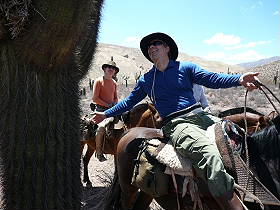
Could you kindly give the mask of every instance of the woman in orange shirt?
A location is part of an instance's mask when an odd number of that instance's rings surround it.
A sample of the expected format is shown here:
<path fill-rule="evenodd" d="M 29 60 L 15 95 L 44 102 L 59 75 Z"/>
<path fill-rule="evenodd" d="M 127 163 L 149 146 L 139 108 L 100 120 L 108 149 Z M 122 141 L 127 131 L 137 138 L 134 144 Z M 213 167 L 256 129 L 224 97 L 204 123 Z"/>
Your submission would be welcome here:
<path fill-rule="evenodd" d="M 117 85 L 116 81 L 113 80 L 113 76 L 119 72 L 119 69 L 114 61 L 110 61 L 102 65 L 102 68 L 104 72 L 103 76 L 95 80 L 93 88 L 93 96 L 92 100 L 96 105 L 96 111 L 102 112 L 109 108 L 110 108 L 118 102 L 117 91 Z M 108 124 L 113 121 L 113 117 L 109 118 L 107 118 L 107 119 L 98 124 L 98 127 L 95 140 L 96 140 L 96 155 L 100 162 L 105 161 L 106 159 L 103 154 L 103 151 L 102 151 L 104 139 L 105 129 Z"/>

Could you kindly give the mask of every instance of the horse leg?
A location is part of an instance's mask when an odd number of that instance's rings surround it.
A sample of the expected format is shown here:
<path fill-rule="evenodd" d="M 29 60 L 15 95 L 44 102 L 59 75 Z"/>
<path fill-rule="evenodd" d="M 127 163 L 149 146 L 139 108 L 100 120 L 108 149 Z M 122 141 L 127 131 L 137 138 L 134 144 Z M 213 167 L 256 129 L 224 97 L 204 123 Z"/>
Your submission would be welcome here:
<path fill-rule="evenodd" d="M 138 189 L 132 185 L 130 184 L 133 172 L 133 168 L 130 168 L 127 164 L 123 165 L 126 167 L 119 166 L 121 165 L 119 163 L 117 167 L 118 168 L 119 180 L 121 191 L 121 202 L 122 210 L 124 210 L 131 209 L 135 200 Z M 129 163 L 125 161 L 127 160 L 122 159 L 123 163 Z M 132 164 L 132 159 L 131 162 Z"/>
<path fill-rule="evenodd" d="M 105 199 L 104 210 L 112 210 L 121 209 L 120 206 L 120 197 L 121 191 L 120 187 L 118 174 L 116 170 L 114 173 L 113 183 L 112 181 L 112 183 L 108 193 Z"/>
<path fill-rule="evenodd" d="M 135 201 L 134 196 L 135 196 L 138 190 L 137 188 L 133 188 L 130 184 L 129 179 L 128 181 L 125 177 L 124 179 L 120 179 L 119 174 L 119 169 L 121 170 L 124 168 L 117 165 L 119 164 L 117 155 L 114 155 L 115 170 L 114 174 L 114 178 L 112 184 L 108 193 L 105 199 L 104 210 L 117 210 L 115 209 L 122 210 L 126 210 L 131 209 L 134 199 Z M 144 210 L 147 208 L 142 208 L 140 209 Z M 139 204 L 142 205 L 144 204 Z"/>
<path fill-rule="evenodd" d="M 141 142 L 140 140 L 139 143 L 133 144 L 130 145 L 134 138 L 129 136 L 129 135 L 124 137 L 123 138 L 119 143 L 117 149 L 117 168 L 119 180 L 119 182 L 121 190 L 121 202 L 122 210 L 126 210 L 132 208 L 135 201 L 137 192 L 138 192 L 138 188 L 137 188 L 131 184 L 131 182 L 133 174 L 134 166 L 133 161 L 137 156 L 138 152 L 137 149 Z M 134 149 L 136 151 L 131 151 Z"/>
<path fill-rule="evenodd" d="M 90 180 L 89 181 L 88 170 L 88 166 L 90 159 L 94 152 L 94 149 L 89 146 L 88 145 L 87 150 L 85 156 L 83 157 L 84 173 L 83 180 L 86 184 L 86 186 L 92 186 L 92 184 Z"/>

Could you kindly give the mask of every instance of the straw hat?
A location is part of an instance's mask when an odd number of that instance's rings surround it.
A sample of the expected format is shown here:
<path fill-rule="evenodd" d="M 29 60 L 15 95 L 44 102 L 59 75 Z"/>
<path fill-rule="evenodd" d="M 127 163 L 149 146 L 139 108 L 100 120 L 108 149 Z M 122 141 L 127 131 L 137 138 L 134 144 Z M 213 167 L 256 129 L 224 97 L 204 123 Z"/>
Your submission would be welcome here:
<path fill-rule="evenodd" d="M 116 72 L 116 75 L 119 71 L 119 68 L 117 67 L 115 62 L 111 60 L 111 61 L 108 62 L 103 64 L 102 67 L 103 71 L 106 67 L 114 67 L 114 68 Z"/>

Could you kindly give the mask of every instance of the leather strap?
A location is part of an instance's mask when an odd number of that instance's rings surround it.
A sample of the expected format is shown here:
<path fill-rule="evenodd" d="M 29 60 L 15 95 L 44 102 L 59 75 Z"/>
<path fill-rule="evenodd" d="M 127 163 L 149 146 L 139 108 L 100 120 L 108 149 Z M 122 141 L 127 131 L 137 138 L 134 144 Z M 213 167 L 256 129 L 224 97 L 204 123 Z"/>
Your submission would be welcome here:
<path fill-rule="evenodd" d="M 163 125 L 165 125 L 171 120 L 182 115 L 189 113 L 198 108 L 201 108 L 201 105 L 199 104 L 192 106 L 188 108 L 174 112 L 166 116 L 163 120 Z"/>

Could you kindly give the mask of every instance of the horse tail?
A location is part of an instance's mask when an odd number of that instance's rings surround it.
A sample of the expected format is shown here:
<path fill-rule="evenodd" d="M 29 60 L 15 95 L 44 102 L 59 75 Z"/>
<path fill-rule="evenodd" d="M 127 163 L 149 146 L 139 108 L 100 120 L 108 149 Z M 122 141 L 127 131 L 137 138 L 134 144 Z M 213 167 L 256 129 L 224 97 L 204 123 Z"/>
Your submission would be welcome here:
<path fill-rule="evenodd" d="M 120 187 L 118 174 L 117 167 L 115 167 L 115 169 L 113 181 L 107 194 L 105 198 L 104 210 L 116 210 L 120 209 L 120 203 L 121 193 L 121 189 Z"/>

